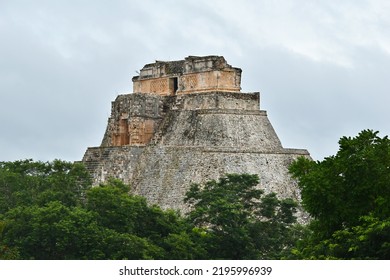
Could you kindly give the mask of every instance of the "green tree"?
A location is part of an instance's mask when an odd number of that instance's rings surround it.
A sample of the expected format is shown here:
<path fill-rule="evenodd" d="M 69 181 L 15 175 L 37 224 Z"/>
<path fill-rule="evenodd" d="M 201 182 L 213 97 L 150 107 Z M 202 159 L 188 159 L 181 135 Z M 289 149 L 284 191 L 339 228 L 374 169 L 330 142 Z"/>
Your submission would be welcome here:
<path fill-rule="evenodd" d="M 129 233 L 120 233 L 114 230 L 103 228 L 102 234 L 103 238 L 103 242 L 96 245 L 101 248 L 104 253 L 104 257 L 102 259 L 118 260 L 123 259 L 140 260 L 144 260 L 161 259 L 165 254 L 164 249 L 158 246 L 146 238 L 140 237 L 136 235 Z"/>
<path fill-rule="evenodd" d="M 9 246 L 18 248 L 21 259 L 98 259 L 102 257 L 102 253 L 97 245 L 102 242 L 101 231 L 95 220 L 94 214 L 79 207 L 69 207 L 62 204 L 58 201 L 53 201 L 42 207 L 37 206 L 17 207 L 11 210 L 4 215 L 4 219 L 6 226 L 3 232 L 3 242 Z"/>
<path fill-rule="evenodd" d="M 0 260 L 15 260 L 20 258 L 19 251 L 14 247 L 10 247 L 7 245 L 3 243 L 3 231 L 5 227 L 5 223 L 4 221 L 0 221 Z"/>
<path fill-rule="evenodd" d="M 204 243 L 201 236 L 195 231 L 191 228 L 189 223 L 186 222 L 187 228 L 178 233 L 171 233 L 166 237 L 164 239 L 162 246 L 166 251 L 165 255 L 165 259 L 169 259 L 173 260 L 177 259 L 184 260 L 203 259 L 207 259 L 208 257 L 207 251 L 204 247 Z"/>
<path fill-rule="evenodd" d="M 31 160 L 23 160 L 12 162 L 0 162 L 0 225 L 0 258 L 7 259 L 23 258 L 21 259 L 38 258 L 80 258 L 93 257 L 86 250 L 77 244 L 77 239 L 88 243 L 84 237 L 82 231 L 91 232 L 89 221 L 93 220 L 93 215 L 80 208 L 84 202 L 86 190 L 91 186 L 90 176 L 82 164 L 65 162 L 58 160 L 51 162 L 35 162 Z M 82 255 L 77 251 L 78 246 L 86 253 Z M 65 241 L 69 243 L 69 248 L 65 249 Z M 60 238 L 60 233 L 64 234 Z M 69 252 L 74 249 L 74 253 Z"/>
<path fill-rule="evenodd" d="M 148 205 L 144 197 L 134 195 L 130 193 L 130 186 L 123 184 L 120 180 L 112 179 L 107 183 L 91 189 L 87 192 L 87 200 L 86 205 L 87 209 L 98 213 L 98 221 L 103 226 L 117 231 L 123 233 L 132 233 L 142 237 L 146 237 L 152 240 L 159 240 L 170 233 L 180 231 L 182 223 L 178 214 L 171 210 L 164 211 L 159 207 L 155 205 Z"/>
<path fill-rule="evenodd" d="M 35 162 L 31 160 L 22 160 L 24 161 L 6 162 L 0 162 L 0 214 L 18 206 L 37 205 L 43 205 L 51 201 L 60 201 L 64 204 L 70 206 L 80 205 L 83 201 L 86 191 L 91 185 L 91 181 L 90 176 L 83 165 L 79 163 L 73 163 L 56 160 L 52 162 Z"/>
<path fill-rule="evenodd" d="M 203 185 L 194 184 L 187 193 L 185 200 L 194 208 L 188 215 L 188 221 L 193 224 L 194 230 L 198 236 L 198 240 L 207 251 L 207 258 L 216 259 L 273 259 L 280 258 L 283 250 L 289 248 L 293 244 L 291 236 L 292 225 L 295 221 L 294 215 L 296 203 L 290 199 L 279 200 L 274 193 L 264 195 L 263 191 L 255 188 L 259 182 L 258 175 L 242 174 L 228 174 L 217 181 L 213 180 L 207 182 Z"/>
<path fill-rule="evenodd" d="M 110 179 L 107 183 L 93 188 L 87 191 L 86 205 L 87 209 L 97 214 L 97 220 L 100 226 L 111 230 L 111 239 L 119 238 L 118 245 L 116 249 L 110 251 L 114 254 L 107 254 L 111 257 L 132 259 L 136 258 L 145 259 L 155 258 L 160 259 L 170 259 L 174 258 L 181 259 L 191 259 L 198 256 L 195 249 L 196 246 L 185 232 L 189 231 L 189 227 L 185 220 L 176 212 L 172 210 L 163 210 L 159 207 L 155 205 L 148 205 L 144 197 L 137 196 L 130 193 L 130 187 L 117 179 Z M 130 249 L 132 245 L 143 249 Z M 116 242 L 110 242 L 110 249 Z M 127 247 L 120 244 L 128 244 Z M 124 240 L 130 240 L 128 243 Z"/>
<path fill-rule="evenodd" d="M 317 162 L 304 158 L 300 158 L 290 166 L 290 172 L 298 181 L 301 191 L 303 207 L 311 214 L 313 220 L 309 227 L 310 233 L 295 251 L 296 255 L 301 258 L 322 258 L 363 259 L 370 258 L 377 259 L 390 258 L 390 251 L 389 247 L 390 239 L 389 228 L 390 206 L 390 141 L 387 136 L 380 138 L 377 133 L 371 130 L 364 130 L 355 137 L 342 137 L 339 142 L 340 148 L 336 155 Z"/>

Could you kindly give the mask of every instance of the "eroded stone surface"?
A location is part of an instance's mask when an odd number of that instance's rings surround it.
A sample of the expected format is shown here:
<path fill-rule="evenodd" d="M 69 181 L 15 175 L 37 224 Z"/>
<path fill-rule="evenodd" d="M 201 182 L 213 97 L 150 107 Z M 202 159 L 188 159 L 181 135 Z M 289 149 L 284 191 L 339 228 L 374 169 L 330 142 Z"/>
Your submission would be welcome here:
<path fill-rule="evenodd" d="M 258 174 L 260 178 L 260 187 L 267 192 L 276 192 L 280 198 L 292 197 L 298 201 L 300 197 L 296 182 L 288 175 L 288 167 L 294 159 L 300 156 L 311 156 L 305 149 L 287 149 L 283 147 L 268 118 L 266 111 L 260 110 L 259 93 L 240 93 L 241 69 L 229 66 L 223 57 L 209 56 L 205 57 L 189 57 L 184 60 L 169 62 L 159 62 L 145 65 L 138 76 L 133 78 L 135 94 L 119 95 L 112 105 L 112 110 L 101 146 L 88 149 L 83 158 L 96 184 L 103 182 L 110 177 L 119 178 L 131 185 L 134 193 L 145 196 L 150 203 L 154 203 L 166 208 L 171 208 L 188 211 L 182 199 L 192 183 L 202 183 L 211 179 L 217 179 L 227 173 L 243 173 Z M 302 211 L 299 218 L 305 219 Z M 196 82 L 189 81 L 196 76 Z"/>
<path fill-rule="evenodd" d="M 222 56 L 206 56 L 204 57 L 190 56 L 183 60 L 177 61 L 157 61 L 154 63 L 145 65 L 140 71 L 140 75 L 133 77 L 133 91 L 136 93 L 143 93 L 147 92 L 162 95 L 186 94 L 195 92 L 226 91 L 240 91 L 241 75 L 241 69 L 235 68 L 228 64 Z"/>

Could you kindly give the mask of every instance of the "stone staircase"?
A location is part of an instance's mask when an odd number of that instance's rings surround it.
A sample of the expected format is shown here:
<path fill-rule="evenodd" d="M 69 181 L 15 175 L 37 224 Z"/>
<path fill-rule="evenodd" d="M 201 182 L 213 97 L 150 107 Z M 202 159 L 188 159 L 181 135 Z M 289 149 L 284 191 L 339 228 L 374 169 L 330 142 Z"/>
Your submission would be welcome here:
<path fill-rule="evenodd" d="M 150 142 L 150 144 L 156 144 L 162 141 L 164 135 L 168 128 L 172 123 L 172 119 L 174 118 L 177 113 L 177 110 L 182 107 L 181 106 L 182 96 L 176 96 L 169 96 L 164 102 L 163 118 L 162 119 L 155 132 L 155 133 Z"/>

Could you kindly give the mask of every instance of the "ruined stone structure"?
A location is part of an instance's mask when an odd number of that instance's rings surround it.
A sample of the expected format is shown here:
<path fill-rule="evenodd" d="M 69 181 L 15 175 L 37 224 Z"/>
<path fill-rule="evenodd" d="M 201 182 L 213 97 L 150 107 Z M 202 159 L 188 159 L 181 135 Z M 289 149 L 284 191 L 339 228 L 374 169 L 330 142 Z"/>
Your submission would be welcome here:
<path fill-rule="evenodd" d="M 119 95 L 113 103 L 111 113 L 101 146 L 88 148 L 83 159 L 96 185 L 110 177 L 118 178 L 130 184 L 135 193 L 146 197 L 149 202 L 158 204 L 164 208 L 173 208 L 187 211 L 182 199 L 192 182 L 199 183 L 218 178 L 227 173 L 245 173 L 258 174 L 261 180 L 259 187 L 268 192 L 274 191 L 282 198 L 291 197 L 299 200 L 299 193 L 295 183 L 288 174 L 288 165 L 299 156 L 310 156 L 306 150 L 283 148 L 267 116 L 266 111 L 260 110 L 259 93 L 242 93 L 240 85 L 241 81 L 241 69 L 232 67 L 220 56 L 195 57 L 191 56 L 179 61 L 158 61 L 144 66 L 139 75 L 132 79 L 134 93 Z"/>

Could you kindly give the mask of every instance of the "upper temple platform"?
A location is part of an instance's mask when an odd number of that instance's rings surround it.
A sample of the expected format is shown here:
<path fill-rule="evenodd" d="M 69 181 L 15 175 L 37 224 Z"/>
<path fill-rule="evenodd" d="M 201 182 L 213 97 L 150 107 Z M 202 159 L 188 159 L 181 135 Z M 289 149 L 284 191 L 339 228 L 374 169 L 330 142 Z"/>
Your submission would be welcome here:
<path fill-rule="evenodd" d="M 223 56 L 187 56 L 184 60 L 172 61 L 156 61 L 155 63 L 147 64 L 141 69 L 139 75 L 132 78 L 133 84 L 133 93 L 150 93 L 162 95 L 170 95 L 194 93 L 222 91 L 233 92 L 240 92 L 241 88 L 241 69 L 233 67 L 227 63 Z"/>

